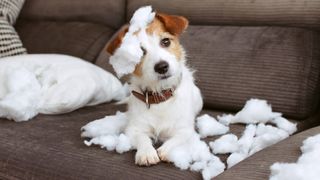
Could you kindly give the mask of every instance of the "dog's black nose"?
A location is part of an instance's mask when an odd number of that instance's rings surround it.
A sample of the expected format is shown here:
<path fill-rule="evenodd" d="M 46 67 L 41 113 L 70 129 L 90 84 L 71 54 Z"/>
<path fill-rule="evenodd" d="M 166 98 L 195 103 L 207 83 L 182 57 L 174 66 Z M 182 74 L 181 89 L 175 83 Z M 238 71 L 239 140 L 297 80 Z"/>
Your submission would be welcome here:
<path fill-rule="evenodd" d="M 160 74 L 164 74 L 168 71 L 169 67 L 169 64 L 165 61 L 161 61 L 155 65 L 154 68 L 155 72 L 156 72 Z"/>

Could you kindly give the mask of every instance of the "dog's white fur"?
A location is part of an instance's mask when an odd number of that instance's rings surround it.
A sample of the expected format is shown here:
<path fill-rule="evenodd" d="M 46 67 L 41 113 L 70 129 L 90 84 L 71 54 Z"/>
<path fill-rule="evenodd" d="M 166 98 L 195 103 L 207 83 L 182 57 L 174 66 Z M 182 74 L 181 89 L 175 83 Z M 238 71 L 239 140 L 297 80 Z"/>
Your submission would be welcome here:
<path fill-rule="evenodd" d="M 152 104 L 149 109 L 146 104 L 132 95 L 129 98 L 127 116 L 129 121 L 125 131 L 131 142 L 133 147 L 137 149 L 135 158 L 136 164 L 143 165 L 148 165 L 155 164 L 161 160 L 167 161 L 169 152 L 176 146 L 184 142 L 195 133 L 194 126 L 196 116 L 202 108 L 203 103 L 200 91 L 194 83 L 193 73 L 186 65 L 185 54 L 182 48 L 180 59 L 174 54 L 169 52 L 167 49 L 160 46 L 161 37 L 155 33 L 149 34 L 147 43 L 141 45 L 146 49 L 147 53 L 143 58 L 143 63 L 141 68 L 142 72 L 142 76 L 137 76 L 133 75 L 131 79 L 131 89 L 141 93 L 145 90 L 160 92 L 165 89 L 171 88 L 175 88 L 173 96 L 166 101 L 158 104 Z M 154 67 L 160 60 L 165 61 L 169 64 L 169 69 L 166 75 L 171 76 L 166 79 L 161 79 L 161 75 L 155 72 Z M 163 142 L 162 146 L 156 150 L 153 146 L 152 140 Z"/>

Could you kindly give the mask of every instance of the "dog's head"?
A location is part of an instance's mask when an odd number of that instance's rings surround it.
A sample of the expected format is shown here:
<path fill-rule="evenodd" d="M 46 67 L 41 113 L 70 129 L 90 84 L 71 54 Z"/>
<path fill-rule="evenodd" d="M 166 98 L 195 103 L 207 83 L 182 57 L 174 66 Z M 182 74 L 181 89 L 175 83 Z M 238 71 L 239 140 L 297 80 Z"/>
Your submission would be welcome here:
<path fill-rule="evenodd" d="M 147 39 L 147 43 L 141 44 L 141 48 L 144 54 L 139 64 L 137 64 L 133 73 L 131 74 L 132 78 L 132 83 L 135 83 L 142 88 L 160 92 L 159 91 L 177 86 L 180 80 L 183 66 L 185 62 L 185 52 L 179 41 L 179 35 L 188 27 L 188 20 L 182 16 L 178 16 L 156 13 L 154 20 L 146 27 Z M 115 38 L 108 44 L 107 50 L 111 55 L 120 47 L 122 40 L 128 29 L 127 27 L 117 34 Z"/>

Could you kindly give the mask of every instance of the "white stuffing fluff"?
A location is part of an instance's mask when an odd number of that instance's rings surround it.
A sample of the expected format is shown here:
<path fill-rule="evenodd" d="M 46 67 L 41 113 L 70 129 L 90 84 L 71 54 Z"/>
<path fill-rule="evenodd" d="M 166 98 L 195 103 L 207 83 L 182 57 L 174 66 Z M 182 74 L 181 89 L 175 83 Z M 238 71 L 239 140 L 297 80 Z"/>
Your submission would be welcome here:
<path fill-rule="evenodd" d="M 87 146 L 91 146 L 92 144 L 97 145 L 98 145 L 102 148 L 106 148 L 108 151 L 112 151 L 117 150 L 115 151 L 121 154 L 128 151 L 132 149 L 131 143 L 130 143 L 129 139 L 123 132 L 127 124 L 127 118 L 126 114 L 118 111 L 115 115 L 107 116 L 101 119 L 99 119 L 89 123 L 81 128 L 82 133 L 81 134 L 82 137 L 86 137 L 93 138 L 89 141 L 85 140 L 84 142 Z"/>
<path fill-rule="evenodd" d="M 117 110 L 116 115 L 109 116 L 105 116 L 104 118 L 93 121 L 87 124 L 81 128 L 82 131 L 81 136 L 83 137 L 87 137 L 91 138 L 106 135 L 112 135 L 119 134 L 124 131 L 124 129 L 127 123 L 127 119 L 126 114 L 119 111 L 118 112 Z"/>
<path fill-rule="evenodd" d="M 189 169 L 195 171 L 201 171 L 204 179 L 210 179 L 216 176 L 224 171 L 225 166 L 219 158 L 210 153 L 210 150 L 207 144 L 203 141 L 201 141 L 199 136 L 197 133 L 186 142 L 186 143 L 178 146 L 173 149 L 169 153 L 168 157 L 170 162 L 174 163 L 175 166 L 183 170 Z"/>
<path fill-rule="evenodd" d="M 273 119 L 281 116 L 281 113 L 273 112 L 272 111 L 271 105 L 267 104 L 267 100 L 251 99 L 247 101 L 243 109 L 236 114 L 235 116 L 229 115 L 220 117 L 219 120 L 224 124 L 229 125 L 227 124 L 242 123 L 247 123 L 245 124 L 252 123 L 266 123 L 271 120 Z"/>
<path fill-rule="evenodd" d="M 233 134 L 227 134 L 222 136 L 218 139 L 213 142 L 210 142 L 209 144 L 214 154 L 221 154 L 232 153 L 238 150 L 238 137 Z"/>
<path fill-rule="evenodd" d="M 216 119 L 206 114 L 204 114 L 196 119 L 196 126 L 201 137 L 202 138 L 209 136 L 221 135 L 226 133 L 229 131 L 229 127 L 225 126 L 217 121 Z"/>
<path fill-rule="evenodd" d="M 154 18 L 156 14 L 152 10 L 151 6 L 144 6 L 146 7 L 139 8 L 134 14 L 130 21 L 130 25 L 128 31 L 125 35 L 120 46 L 110 58 L 110 63 L 113 67 L 119 78 L 124 75 L 132 73 L 134 70 L 136 65 L 140 62 L 143 55 L 143 52 L 141 48 L 141 44 L 146 43 L 146 34 L 145 30 L 147 26 Z"/>
<path fill-rule="evenodd" d="M 118 135 L 120 136 L 114 135 L 104 135 L 92 138 L 90 141 L 84 141 L 84 142 L 87 146 L 91 146 L 92 144 L 101 146 L 101 148 L 105 148 L 109 151 L 117 150 L 115 151 L 121 154 L 130 150 L 131 150 L 131 146 L 132 147 L 129 140 L 127 136 L 123 134 Z"/>
<path fill-rule="evenodd" d="M 243 160 L 249 156 L 249 152 L 253 142 L 256 131 L 256 126 L 251 124 L 249 125 L 247 125 L 245 130 L 243 133 L 243 134 L 237 143 L 238 145 L 238 150 L 235 152 L 234 152 L 228 157 L 227 162 L 228 168 L 232 167 L 233 166 Z"/>
<path fill-rule="evenodd" d="M 277 126 L 279 128 L 286 131 L 287 132 L 291 135 L 292 134 L 297 131 L 297 125 L 296 123 L 292 123 L 286 119 L 282 117 L 278 117 L 274 119 L 271 122 Z"/>
<path fill-rule="evenodd" d="M 288 137 L 289 136 L 288 132 L 285 131 L 281 129 L 268 125 L 263 124 L 259 124 L 256 131 L 256 136 L 253 140 L 249 154 L 250 155 L 251 155 L 261 150 L 278 142 Z"/>
<path fill-rule="evenodd" d="M 57 114 L 69 112 L 82 107 L 95 105 L 113 100 L 122 100 L 128 93 L 127 86 L 123 86 L 119 80 L 111 74 L 98 67 L 79 58 L 66 55 L 48 54 L 29 54 L 2 58 L 0 62 L 0 117 L 10 119 L 17 121 L 26 121 L 34 117 L 39 113 L 46 114 Z"/>
<path fill-rule="evenodd" d="M 301 155 L 296 163 L 280 163 L 278 162 L 274 164 L 270 167 L 271 171 L 270 179 L 268 180 L 288 180 L 286 179 L 295 180 L 319 180 L 320 178 L 320 134 L 310 137 L 303 141 L 303 146 L 301 147 L 302 155 Z"/>

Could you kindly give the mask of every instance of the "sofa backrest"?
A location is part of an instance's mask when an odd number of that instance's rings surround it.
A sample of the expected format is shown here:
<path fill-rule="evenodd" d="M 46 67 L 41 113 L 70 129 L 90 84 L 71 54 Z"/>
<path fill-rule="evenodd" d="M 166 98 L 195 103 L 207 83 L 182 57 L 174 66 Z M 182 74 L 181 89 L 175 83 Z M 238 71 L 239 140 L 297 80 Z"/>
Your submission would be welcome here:
<path fill-rule="evenodd" d="M 22 19 L 42 20 L 65 21 L 84 21 L 103 24 L 113 28 L 119 28 L 125 21 L 125 6 L 126 8 L 125 0 L 93 0 L 95 1 L 87 0 L 26 0 L 25 4 L 20 15 Z"/>
<path fill-rule="evenodd" d="M 99 53 L 113 33 L 125 22 L 125 0 L 96 0 L 92 1 L 88 0 L 26 0 L 23 8 L 16 25 L 15 26 L 21 38 L 24 45 L 29 53 L 59 53 L 71 55 L 79 57 L 91 62 L 95 61 Z"/>
<path fill-rule="evenodd" d="M 282 0 L 271 1 L 261 0 L 203 0 L 199 1 L 195 0 L 184 1 L 180 0 L 128 0 L 127 11 L 127 20 L 139 6 L 152 5 L 157 11 L 186 16 L 192 24 L 182 37 L 182 43 L 186 48 L 190 65 L 197 70 L 196 75 L 197 82 L 203 94 L 206 108 L 236 111 L 243 107 L 245 101 L 251 98 L 259 98 L 268 100 L 273 106 L 274 110 L 281 112 L 288 117 L 299 119 L 303 119 L 309 116 L 316 110 L 319 101 L 320 53 L 320 39 L 318 30 L 320 26 L 320 1 L 306 0 L 302 1 Z"/>
<path fill-rule="evenodd" d="M 187 17 L 192 25 L 239 25 L 260 26 L 258 25 L 267 26 L 265 25 L 280 26 L 307 27 L 320 29 L 320 1 L 314 0 L 128 0 L 127 5 L 127 21 L 136 9 L 144 5 L 152 5 L 157 11 L 172 14 L 178 14 Z"/>

